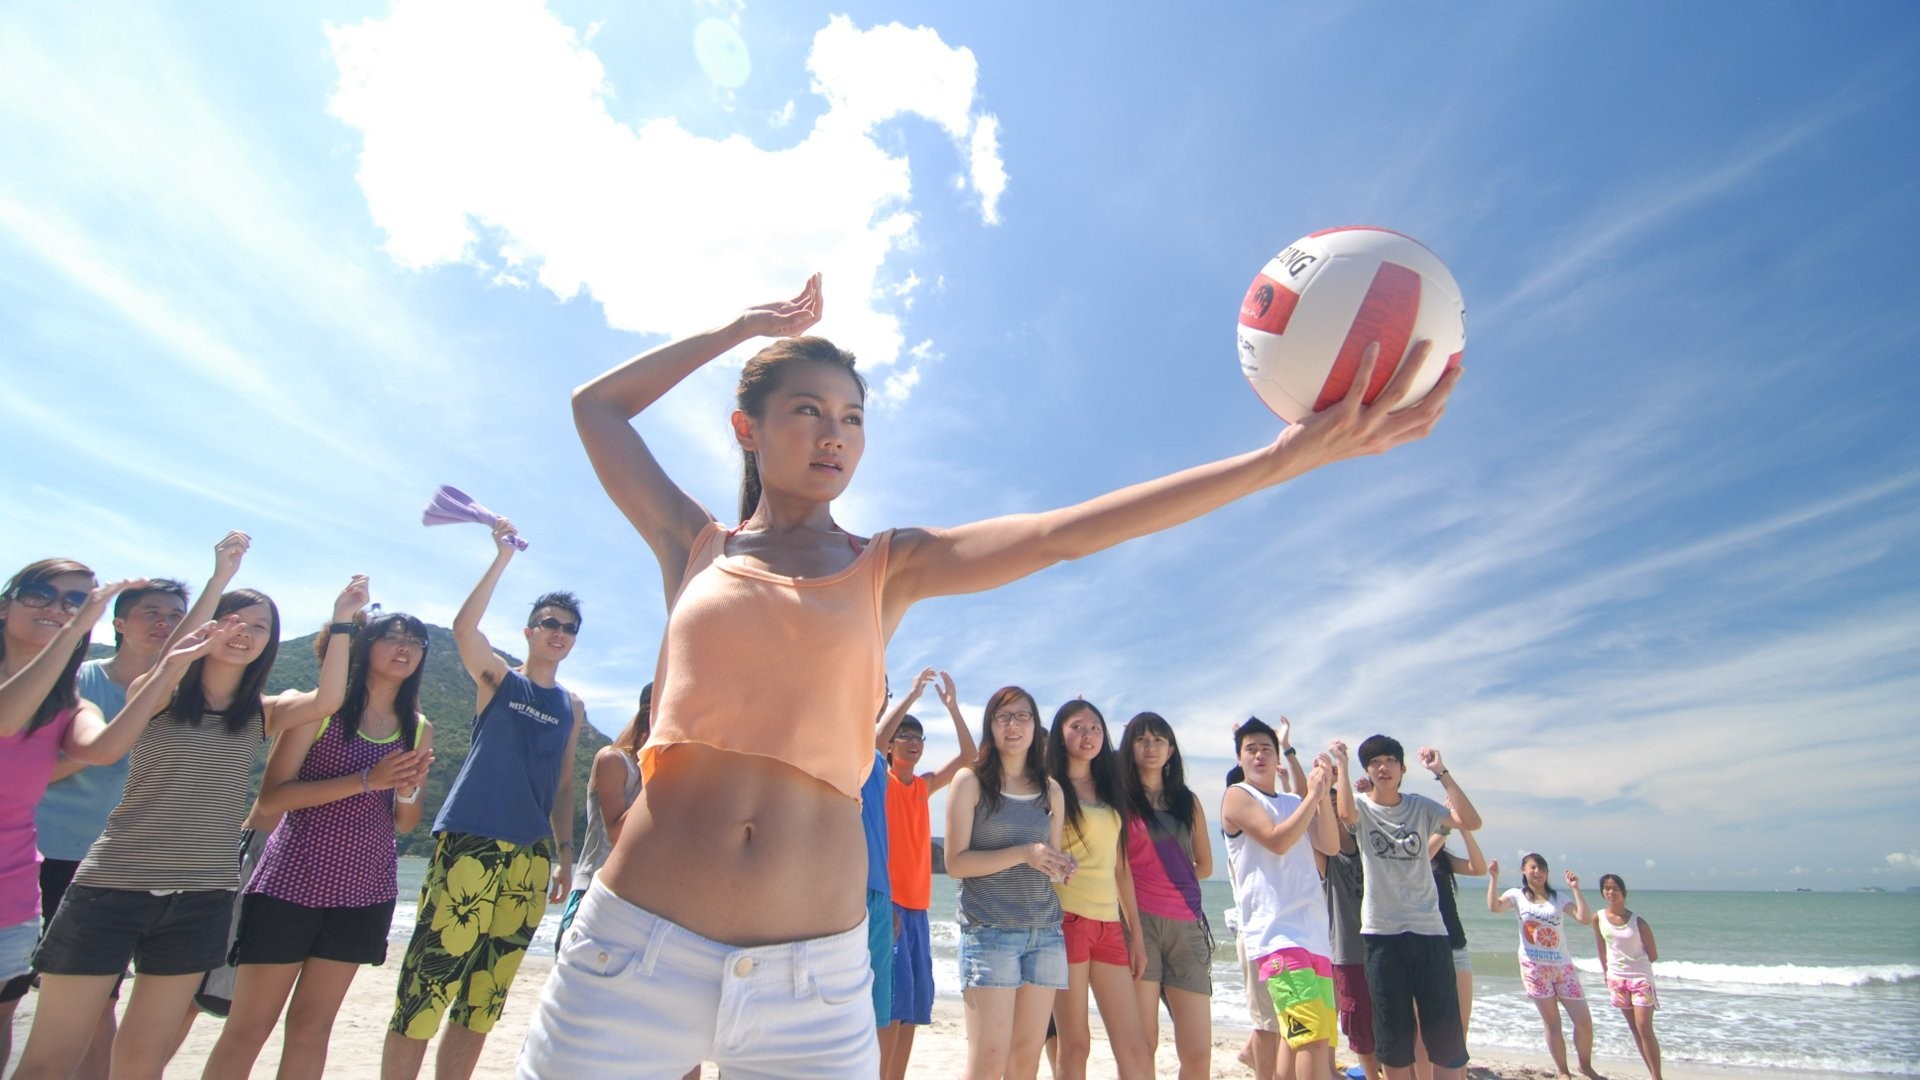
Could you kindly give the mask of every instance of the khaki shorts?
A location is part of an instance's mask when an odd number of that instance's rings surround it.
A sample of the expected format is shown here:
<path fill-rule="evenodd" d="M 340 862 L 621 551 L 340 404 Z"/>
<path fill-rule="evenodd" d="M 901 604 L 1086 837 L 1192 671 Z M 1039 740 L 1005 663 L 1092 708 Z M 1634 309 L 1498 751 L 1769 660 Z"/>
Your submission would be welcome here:
<path fill-rule="evenodd" d="M 1206 996 L 1211 996 L 1211 952 L 1205 927 L 1196 919 L 1181 920 L 1140 912 L 1142 935 L 1146 956 L 1143 980 Z"/>
<path fill-rule="evenodd" d="M 1257 978 L 1247 956 L 1243 937 L 1236 936 L 1236 951 L 1243 983 L 1246 988 L 1250 1023 L 1254 1030 L 1269 1032 L 1278 1032 L 1280 1027 L 1271 996 L 1264 982 Z"/>

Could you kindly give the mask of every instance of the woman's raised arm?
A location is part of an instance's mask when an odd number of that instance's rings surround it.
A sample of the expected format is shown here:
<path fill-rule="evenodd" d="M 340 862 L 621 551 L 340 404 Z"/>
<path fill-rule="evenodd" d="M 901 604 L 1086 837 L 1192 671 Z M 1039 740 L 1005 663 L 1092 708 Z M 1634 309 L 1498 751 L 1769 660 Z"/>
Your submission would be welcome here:
<path fill-rule="evenodd" d="M 797 336 L 819 321 L 823 308 L 820 275 L 815 274 L 793 300 L 752 307 L 724 326 L 648 350 L 577 388 L 571 398 L 579 436 L 604 490 L 653 550 L 661 566 L 667 597 L 676 595 L 693 540 L 713 517 L 667 475 L 630 422 L 694 371 L 733 348 L 758 336 Z"/>
<path fill-rule="evenodd" d="M 1399 412 L 1389 412 L 1387 403 L 1402 400 L 1431 343 L 1422 341 L 1373 405 L 1362 404 L 1362 394 L 1350 392 L 1342 401 L 1287 428 L 1267 447 L 1130 486 L 1067 508 L 998 518 L 943 530 L 903 529 L 894 538 L 888 572 L 886 605 L 894 622 L 918 598 L 990 590 L 1056 563 L 1089 555 L 1130 539 L 1171 528 L 1251 494 L 1336 461 L 1380 453 L 1426 436 L 1440 417 L 1461 370 L 1452 368 L 1423 400 Z M 1367 387 L 1379 352 L 1377 342 L 1366 349 L 1354 386 Z"/>

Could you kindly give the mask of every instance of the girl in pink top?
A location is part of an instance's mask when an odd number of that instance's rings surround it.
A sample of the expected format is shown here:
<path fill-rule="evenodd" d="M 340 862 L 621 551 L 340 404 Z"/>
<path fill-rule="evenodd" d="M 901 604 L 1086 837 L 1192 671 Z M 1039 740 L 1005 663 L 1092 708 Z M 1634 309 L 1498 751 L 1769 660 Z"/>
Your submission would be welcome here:
<path fill-rule="evenodd" d="M 1417 363 L 1404 364 L 1371 407 L 1354 395 L 1284 431 L 1270 445 L 1059 509 L 940 529 L 906 528 L 865 542 L 840 528 L 833 511 L 865 452 L 865 386 L 850 355 L 821 338 L 802 337 L 825 313 L 817 274 L 793 300 L 751 307 L 722 327 L 657 347 L 588 382 L 573 394 L 575 421 L 598 479 L 659 560 L 669 610 L 645 784 L 562 949 L 521 1055 L 522 1075 L 594 1074 L 632 1068 L 631 1045 L 653 1046 L 660 1075 L 677 1076 L 704 1055 L 739 1077 L 777 1060 L 781 1075 L 841 1077 L 878 1071 L 873 1021 L 854 964 L 864 965 L 864 835 L 850 787 L 871 766 L 871 720 L 881 706 L 884 645 L 912 604 L 928 597 L 983 591 L 1183 522 L 1337 460 L 1379 453 L 1426 435 L 1438 419 L 1460 371 L 1451 370 L 1425 400 L 1395 413 Z M 730 432 L 746 456 L 739 527 L 716 532 L 714 516 L 671 479 L 631 423 L 686 376 L 760 336 L 779 339 L 748 361 L 741 376 Z M 656 993 L 639 979 L 638 943 L 677 928 L 734 950 L 808 942 L 807 956 L 831 956 L 832 973 L 787 971 L 773 955 L 717 953 L 681 991 Z M 836 607 L 834 617 L 859 634 L 826 641 L 795 632 L 777 656 L 742 652 L 727 641 L 765 642 L 769 623 L 797 629 L 824 619 L 812 601 L 853 602 L 837 587 L 847 576 L 872 583 L 870 616 Z M 752 981 L 763 967 L 786 976 L 752 984 L 758 1029 L 749 1033 L 730 1022 L 735 979 Z M 754 689 L 777 682 L 794 694 L 778 712 L 763 713 Z M 1370 347 L 1356 381 L 1368 386 L 1380 351 Z M 770 741 L 790 741 L 798 728 L 804 743 L 769 755 Z M 802 748 L 838 747 L 824 767 Z M 810 997 L 793 993 L 809 977 L 821 989 Z M 864 694 L 864 710 L 841 707 Z M 594 1004 L 618 995 L 621 1009 Z"/>
<path fill-rule="evenodd" d="M 1212 853 L 1203 806 L 1185 782 L 1183 760 L 1172 726 L 1156 712 L 1141 712 L 1123 730 L 1119 757 L 1122 784 L 1131 813 L 1128 822 L 1128 858 L 1141 919 L 1146 956 L 1145 970 L 1135 986 L 1150 1055 L 1158 1047 L 1160 1006 L 1164 998 L 1172 1022 L 1181 1079 L 1194 1080 L 1211 1075 L 1211 932 L 1204 915 L 1199 882 L 1212 873 Z"/>
<path fill-rule="evenodd" d="M 40 933 L 39 854 L 36 841 L 35 809 L 50 780 L 63 747 L 83 711 L 93 725 L 102 723 L 98 709 L 78 697 L 75 676 L 88 648 L 90 625 L 64 634 L 96 586 L 92 572 L 83 564 L 65 559 L 45 559 L 21 569 L 0 592 L 0 1063 L 10 1054 L 12 1014 L 32 983 L 31 955 Z"/>

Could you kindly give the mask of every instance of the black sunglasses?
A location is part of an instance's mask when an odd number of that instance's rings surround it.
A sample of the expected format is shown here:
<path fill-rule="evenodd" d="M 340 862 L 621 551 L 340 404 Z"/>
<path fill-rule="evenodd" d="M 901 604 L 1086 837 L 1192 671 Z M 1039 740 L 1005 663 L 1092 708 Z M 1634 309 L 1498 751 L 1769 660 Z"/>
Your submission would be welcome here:
<path fill-rule="evenodd" d="M 538 628 L 550 631 L 558 630 L 570 636 L 577 636 L 580 626 L 579 622 L 564 622 L 554 617 L 547 617 L 530 624 L 530 628 Z"/>
<path fill-rule="evenodd" d="M 77 612 L 86 602 L 90 594 L 87 590 L 72 590 L 62 593 L 47 582 L 31 582 L 18 585 L 11 596 L 25 607 L 36 609 L 44 609 L 59 603 L 67 610 Z"/>

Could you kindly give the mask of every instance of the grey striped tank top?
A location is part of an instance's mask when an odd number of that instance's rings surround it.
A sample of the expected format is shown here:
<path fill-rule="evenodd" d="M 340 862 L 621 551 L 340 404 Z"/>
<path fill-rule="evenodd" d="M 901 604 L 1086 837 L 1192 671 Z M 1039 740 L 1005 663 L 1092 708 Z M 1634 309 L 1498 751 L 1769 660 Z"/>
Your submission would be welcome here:
<path fill-rule="evenodd" d="M 1063 917 L 1058 896 L 1046 874 L 1024 863 L 990 875 L 958 879 L 959 921 L 962 927 L 985 926 L 1007 929 L 1035 929 L 1059 926 Z M 970 846 L 973 851 L 992 851 L 1049 840 L 1051 820 L 1042 792 L 1030 795 L 1003 795 L 999 808 L 989 811 L 984 799 L 975 807 Z"/>

